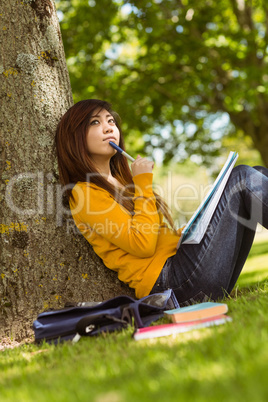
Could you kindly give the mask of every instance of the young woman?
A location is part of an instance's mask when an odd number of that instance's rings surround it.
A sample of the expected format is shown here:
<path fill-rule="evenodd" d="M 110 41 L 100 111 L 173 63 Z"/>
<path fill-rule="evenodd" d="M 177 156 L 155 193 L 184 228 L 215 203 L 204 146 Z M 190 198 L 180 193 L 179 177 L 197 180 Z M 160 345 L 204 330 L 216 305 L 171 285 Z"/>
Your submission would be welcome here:
<path fill-rule="evenodd" d="M 180 237 L 181 230 L 176 231 L 165 203 L 152 189 L 154 162 L 138 156 L 131 166 L 131 171 L 126 157 L 116 151 L 108 142 L 112 141 L 124 149 L 124 145 L 118 116 L 107 102 L 94 99 L 89 99 L 77 103 L 69 109 L 58 124 L 56 136 L 56 143 L 60 176 L 62 183 L 67 189 L 71 211 L 76 225 L 108 268 L 117 272 L 119 279 L 135 289 L 137 299 L 172 287 L 180 304 L 185 305 L 210 299 L 217 300 L 230 293 L 234 286 L 245 262 L 253 241 L 257 223 L 261 224 L 268 229 L 268 169 L 261 167 L 238 166 L 234 168 L 207 231 L 199 245 L 181 245 L 177 250 L 176 246 Z"/>

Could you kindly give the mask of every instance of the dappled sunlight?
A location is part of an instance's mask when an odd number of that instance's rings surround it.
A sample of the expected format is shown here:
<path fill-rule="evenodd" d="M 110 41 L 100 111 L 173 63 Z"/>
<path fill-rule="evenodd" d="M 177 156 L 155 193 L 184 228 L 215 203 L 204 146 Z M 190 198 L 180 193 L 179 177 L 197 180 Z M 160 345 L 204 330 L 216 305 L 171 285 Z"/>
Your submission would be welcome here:
<path fill-rule="evenodd" d="M 258 224 L 257 230 L 252 248 L 247 259 L 237 283 L 238 288 L 252 287 L 253 285 L 257 285 L 266 280 L 268 280 L 268 230 Z"/>
<path fill-rule="evenodd" d="M 257 232 L 253 245 L 248 258 L 244 266 L 241 274 L 238 280 L 237 285 L 240 287 L 251 286 L 267 279 L 268 279 L 268 231 L 263 229 L 261 232 Z"/>
<path fill-rule="evenodd" d="M 235 374 L 235 369 L 233 365 L 228 365 L 228 370 L 224 364 L 223 366 L 222 361 L 220 361 L 214 362 L 210 361 L 206 363 L 204 361 L 204 365 L 203 370 L 200 370 L 200 365 L 196 365 L 195 367 L 191 369 L 191 376 L 197 378 L 199 382 L 205 381 L 212 382 L 219 379 L 223 380 L 234 376 Z"/>
<path fill-rule="evenodd" d="M 267 246 L 266 250 L 268 253 L 268 230 L 266 229 L 262 226 L 258 224 L 254 241 L 254 244 L 256 244 L 260 242 L 266 242 Z"/>
<path fill-rule="evenodd" d="M 256 269 L 257 266 L 258 268 L 258 263 L 262 264 L 262 262 L 266 262 L 267 265 L 267 256 L 263 256 L 260 258 L 256 258 L 255 265 L 250 268 L 244 268 L 244 270 L 238 280 L 237 284 L 241 287 L 251 286 L 265 280 L 266 279 L 268 279 L 268 266 L 265 267 L 265 266 L 261 269 Z"/>

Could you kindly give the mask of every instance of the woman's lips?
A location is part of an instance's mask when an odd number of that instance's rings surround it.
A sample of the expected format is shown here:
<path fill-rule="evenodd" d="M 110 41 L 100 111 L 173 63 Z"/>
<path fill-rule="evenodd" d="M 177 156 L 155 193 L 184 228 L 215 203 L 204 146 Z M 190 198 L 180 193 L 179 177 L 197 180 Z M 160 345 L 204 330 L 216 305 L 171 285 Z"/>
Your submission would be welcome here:
<path fill-rule="evenodd" d="M 111 141 L 116 142 L 116 138 L 114 137 L 108 137 L 103 140 L 104 141 Z"/>

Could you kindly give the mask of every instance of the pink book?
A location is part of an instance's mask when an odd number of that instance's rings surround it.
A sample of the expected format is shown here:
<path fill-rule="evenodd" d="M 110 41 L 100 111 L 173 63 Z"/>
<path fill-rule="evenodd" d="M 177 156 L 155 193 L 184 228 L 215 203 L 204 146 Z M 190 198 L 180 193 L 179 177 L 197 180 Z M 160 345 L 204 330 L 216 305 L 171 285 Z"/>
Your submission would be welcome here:
<path fill-rule="evenodd" d="M 220 325 L 232 321 L 231 317 L 223 315 L 216 316 L 199 320 L 191 321 L 180 323 L 174 323 L 159 325 L 151 326 L 143 328 L 136 329 L 133 335 L 134 339 L 137 340 L 146 339 L 165 336 L 175 334 L 186 332 L 196 329 L 217 325 Z"/>

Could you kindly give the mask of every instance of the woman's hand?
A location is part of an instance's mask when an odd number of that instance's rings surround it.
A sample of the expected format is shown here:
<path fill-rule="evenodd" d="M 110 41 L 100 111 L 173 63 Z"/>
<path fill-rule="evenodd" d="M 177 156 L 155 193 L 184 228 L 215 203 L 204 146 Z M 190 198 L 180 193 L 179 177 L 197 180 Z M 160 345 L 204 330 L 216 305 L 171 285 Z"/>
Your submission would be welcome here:
<path fill-rule="evenodd" d="M 154 166 L 154 162 L 147 160 L 149 159 L 143 158 L 139 155 L 138 155 L 136 159 L 131 165 L 133 176 L 144 173 L 152 173 L 153 168 Z"/>

